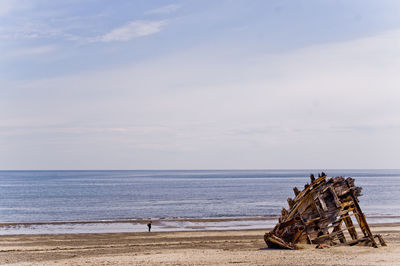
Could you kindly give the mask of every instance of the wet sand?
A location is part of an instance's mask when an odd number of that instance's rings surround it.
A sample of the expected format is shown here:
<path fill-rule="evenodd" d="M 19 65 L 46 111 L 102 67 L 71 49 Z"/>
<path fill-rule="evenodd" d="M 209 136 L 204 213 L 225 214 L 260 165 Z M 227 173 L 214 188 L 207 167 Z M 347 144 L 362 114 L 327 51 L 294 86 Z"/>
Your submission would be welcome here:
<path fill-rule="evenodd" d="M 83 221 L 67 221 L 45 222 L 15 223 L 0 223 L 0 235 L 31 235 L 54 234 L 74 234 L 129 233 L 134 233 L 147 232 L 147 224 L 150 220 L 138 219 L 127 219 L 123 220 Z M 153 230 L 159 232 L 184 231 L 228 230 L 247 230 L 267 228 L 275 226 L 278 217 L 241 217 L 233 218 L 197 218 L 196 219 L 178 218 L 152 219 Z"/>
<path fill-rule="evenodd" d="M 175 232 L 84 234 L 36 235 L 0 236 L 0 264 L 27 265 L 230 265 L 371 265 L 399 265 L 400 257 L 400 224 L 387 224 L 371 226 L 374 234 L 381 233 L 389 246 L 376 248 L 359 246 L 347 247 L 348 246 L 332 247 L 320 250 L 315 249 L 315 245 L 302 245 L 303 249 L 297 250 L 279 250 L 267 249 L 262 237 L 267 230 L 206 231 L 182 232 Z"/>

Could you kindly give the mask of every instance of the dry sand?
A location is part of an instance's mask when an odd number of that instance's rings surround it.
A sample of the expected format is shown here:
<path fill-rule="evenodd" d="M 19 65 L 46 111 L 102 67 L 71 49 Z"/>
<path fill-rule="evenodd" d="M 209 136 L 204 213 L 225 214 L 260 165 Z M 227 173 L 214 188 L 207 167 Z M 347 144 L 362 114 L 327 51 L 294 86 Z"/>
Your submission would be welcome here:
<path fill-rule="evenodd" d="M 381 225 L 372 227 L 373 233 L 381 233 L 389 246 L 376 248 L 357 246 L 349 247 L 345 246 L 328 248 L 320 250 L 315 249 L 315 245 L 304 245 L 302 250 L 277 250 L 267 249 L 262 237 L 267 230 L 217 231 L 191 232 L 141 233 L 84 234 L 46 235 L 0 236 L 0 263 L 15 265 L 226 265 L 230 264 L 235 265 L 400 265 L 400 225 Z"/>

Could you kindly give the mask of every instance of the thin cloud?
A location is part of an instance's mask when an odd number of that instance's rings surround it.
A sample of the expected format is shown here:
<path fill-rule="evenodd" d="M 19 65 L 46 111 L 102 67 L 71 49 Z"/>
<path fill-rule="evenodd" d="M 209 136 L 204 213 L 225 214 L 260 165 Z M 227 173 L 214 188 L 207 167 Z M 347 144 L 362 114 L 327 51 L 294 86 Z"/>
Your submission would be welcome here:
<path fill-rule="evenodd" d="M 14 12 L 17 11 L 24 9 L 28 9 L 32 8 L 35 4 L 34 5 L 34 1 L 26 0 L 0 0 L 0 17 L 4 17 L 8 16 Z"/>
<path fill-rule="evenodd" d="M 155 60 L 108 70 L 79 73 L 69 77 L 58 77 L 50 80 L 22 81 L 3 86 L 0 108 L 0 121 L 6 127 L 8 123 L 15 126 L 40 125 L 39 129 L 1 129 L 3 155 L 0 165 L 19 167 L 21 156 L 25 167 L 45 168 L 54 153 L 65 148 L 76 154 L 85 154 L 84 164 L 106 166 L 110 168 L 129 167 L 147 168 L 178 168 L 184 165 L 189 168 L 217 168 L 239 166 L 244 168 L 271 167 L 281 168 L 325 165 L 332 167 L 363 167 L 390 168 L 399 161 L 399 107 L 396 102 L 400 95 L 397 85 L 400 79 L 396 71 L 400 67 L 398 43 L 400 39 L 400 32 L 392 31 L 387 33 L 351 41 L 319 45 L 276 55 L 257 56 L 257 61 L 242 61 L 238 55 L 202 46 L 198 48 Z M 65 168 L 65 162 L 73 164 L 70 154 L 57 156 L 60 164 L 53 167 Z M 98 150 L 109 151 L 106 164 L 98 163 Z M 69 124 L 51 132 L 45 125 L 57 124 L 61 121 Z M 237 63 L 227 60 L 234 55 Z M 215 161 L 216 157 L 224 158 L 224 162 Z M 243 153 L 249 159 L 243 162 Z M 382 160 L 382 150 L 387 156 Z"/>
<path fill-rule="evenodd" d="M 26 2 L 25 1 L 9 0 L 1 0 L 0 3 L 0 16 L 5 16 L 17 9 L 22 8 L 26 6 Z"/>
<path fill-rule="evenodd" d="M 29 39 L 41 39 L 45 38 L 47 39 L 52 38 L 56 38 L 64 35 L 65 34 L 62 29 L 51 26 L 45 23 L 35 21 L 17 20 L 14 26 L 0 27 L 0 39 L 14 39 L 18 40 Z"/>
<path fill-rule="evenodd" d="M 15 49 L 4 52 L 3 53 L 0 57 L 0 58 L 15 57 L 20 57 L 31 56 L 49 54 L 55 52 L 57 49 L 57 47 L 53 45 L 42 45 L 44 46 L 39 46 L 24 48 Z"/>
<path fill-rule="evenodd" d="M 182 6 L 175 4 L 172 4 L 168 5 L 158 8 L 147 11 L 146 14 L 168 14 L 173 12 L 179 9 Z"/>
<path fill-rule="evenodd" d="M 128 41 L 135 38 L 154 34 L 160 32 L 162 28 L 167 23 L 164 21 L 133 21 L 123 26 L 115 29 L 114 29 L 107 33 L 99 37 L 94 38 L 91 42 L 105 42 L 124 41 Z"/>

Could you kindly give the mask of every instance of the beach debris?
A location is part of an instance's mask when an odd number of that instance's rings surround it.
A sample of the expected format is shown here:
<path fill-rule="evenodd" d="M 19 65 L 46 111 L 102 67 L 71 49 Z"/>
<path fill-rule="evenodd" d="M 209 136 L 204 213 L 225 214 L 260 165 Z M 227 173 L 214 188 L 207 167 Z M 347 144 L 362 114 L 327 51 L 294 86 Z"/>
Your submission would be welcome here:
<path fill-rule="evenodd" d="M 378 247 L 376 240 L 377 238 L 381 246 L 387 246 L 381 235 L 373 235 L 358 202 L 358 198 L 361 194 L 362 188 L 354 186 L 354 179 L 350 177 L 346 178 L 339 176 L 326 179 L 326 175 L 323 171 L 316 179 L 313 174 L 310 175 L 311 183 L 305 185 L 302 191 L 295 187 L 293 189 L 295 195 L 294 199 L 288 198 L 289 211 L 283 208 L 278 223 L 273 230 L 264 235 L 264 239 L 269 248 L 296 249 L 296 244 L 301 243 L 316 244 L 330 245 L 365 245 L 374 247 Z"/>
<path fill-rule="evenodd" d="M 323 243 L 319 243 L 315 248 L 318 249 L 330 248 L 331 247 L 327 244 Z"/>

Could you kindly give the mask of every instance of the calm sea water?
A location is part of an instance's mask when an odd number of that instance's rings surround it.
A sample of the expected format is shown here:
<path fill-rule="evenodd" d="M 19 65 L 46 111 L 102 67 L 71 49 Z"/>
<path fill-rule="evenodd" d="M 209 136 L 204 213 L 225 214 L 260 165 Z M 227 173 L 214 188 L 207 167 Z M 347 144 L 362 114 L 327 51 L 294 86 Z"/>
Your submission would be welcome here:
<path fill-rule="evenodd" d="M 287 206 L 286 199 L 293 196 L 292 188 L 296 186 L 302 188 L 309 180 L 308 175 L 319 170 L 212 170 L 203 171 L 191 170 L 189 171 L 0 171 L 0 222 L 37 222 L 60 221 L 139 219 L 175 217 L 190 218 L 205 218 L 279 215 L 281 208 Z M 368 217 L 387 216 L 392 220 L 400 219 L 400 170 L 325 170 L 329 177 L 340 175 L 356 178 L 356 185 L 363 187 L 363 194 L 360 198 L 360 205 Z"/>

